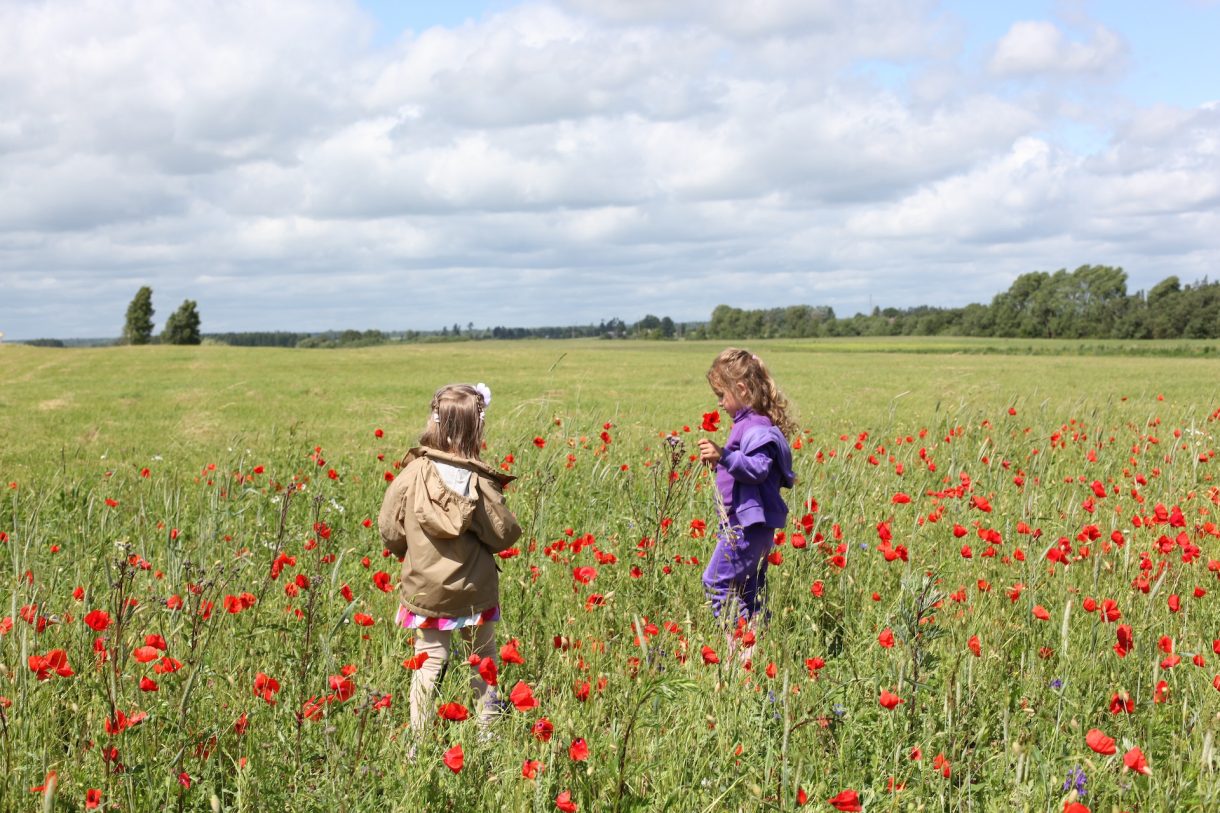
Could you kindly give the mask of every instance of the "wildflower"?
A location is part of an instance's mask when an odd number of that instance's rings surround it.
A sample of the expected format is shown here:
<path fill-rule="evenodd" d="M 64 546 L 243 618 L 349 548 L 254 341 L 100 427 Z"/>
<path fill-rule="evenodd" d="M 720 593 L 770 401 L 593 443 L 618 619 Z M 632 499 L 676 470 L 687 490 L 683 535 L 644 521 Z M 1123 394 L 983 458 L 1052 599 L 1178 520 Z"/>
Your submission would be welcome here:
<path fill-rule="evenodd" d="M 519 643 L 519 639 L 513 638 L 501 647 L 499 653 L 500 661 L 507 664 L 524 664 L 525 662 L 518 649 Z"/>
<path fill-rule="evenodd" d="M 578 737 L 573 740 L 569 748 L 569 756 L 574 761 L 586 761 L 589 756 L 589 749 L 586 740 Z"/>
<path fill-rule="evenodd" d="M 403 666 L 410 670 L 418 670 L 428 659 L 430 655 L 426 652 L 420 652 L 403 661 Z"/>
<path fill-rule="evenodd" d="M 275 705 L 274 695 L 280 690 L 280 683 L 274 678 L 270 677 L 264 673 L 258 671 L 253 685 L 254 695 L 261 698 L 270 705 Z"/>
<path fill-rule="evenodd" d="M 892 693 L 887 689 L 882 689 L 880 695 L 879 702 L 882 707 L 888 710 L 892 710 L 906 701 Z"/>
<path fill-rule="evenodd" d="M 1123 759 L 1125 769 L 1148 775 L 1152 774 L 1142 750 L 1138 747 L 1134 747 L 1125 754 Z"/>
<path fill-rule="evenodd" d="M 528 779 L 535 779 L 539 771 L 543 770 L 543 763 L 538 760 L 525 759 L 523 763 L 521 773 L 523 778 Z"/>
<path fill-rule="evenodd" d="M 1062 787 L 1063 792 L 1067 792 L 1074 789 L 1078 797 L 1083 798 L 1086 794 L 1086 789 L 1087 777 L 1082 767 L 1076 765 L 1068 774 Z"/>
<path fill-rule="evenodd" d="M 443 758 L 444 764 L 455 774 L 460 773 L 464 764 L 464 753 L 460 743 L 450 748 L 444 753 Z"/>
<path fill-rule="evenodd" d="M 857 792 L 851 789 L 846 789 L 828 800 L 828 803 L 837 810 L 841 811 L 854 812 L 862 811 L 863 809 Z"/>
<path fill-rule="evenodd" d="M 719 411 L 711 411 L 703 414 L 702 419 L 701 430 L 708 432 L 714 432 L 718 431 L 718 424 L 720 419 L 720 415 Z"/>
<path fill-rule="evenodd" d="M 565 813 L 576 813 L 578 807 L 575 803 L 571 801 L 571 794 L 569 790 L 564 790 L 556 797 L 555 802 L 556 808 Z"/>
<path fill-rule="evenodd" d="M 549 742 L 553 735 L 554 726 L 546 717 L 540 717 L 531 728 L 531 734 L 538 740 L 542 742 Z"/>
<path fill-rule="evenodd" d="M 1116 753 L 1116 745 L 1114 740 L 1106 735 L 1098 729 L 1090 729 L 1086 734 L 1086 744 L 1094 751 L 1102 755 L 1112 755 Z"/>
<path fill-rule="evenodd" d="M 444 720 L 454 722 L 459 722 L 468 719 L 469 714 L 466 706 L 460 703 L 450 702 L 441 705 L 437 711 L 438 717 Z"/>
<path fill-rule="evenodd" d="M 538 702 L 534 697 L 531 689 L 527 684 L 522 681 L 518 681 L 510 692 L 509 698 L 517 710 L 523 712 L 538 706 Z"/>

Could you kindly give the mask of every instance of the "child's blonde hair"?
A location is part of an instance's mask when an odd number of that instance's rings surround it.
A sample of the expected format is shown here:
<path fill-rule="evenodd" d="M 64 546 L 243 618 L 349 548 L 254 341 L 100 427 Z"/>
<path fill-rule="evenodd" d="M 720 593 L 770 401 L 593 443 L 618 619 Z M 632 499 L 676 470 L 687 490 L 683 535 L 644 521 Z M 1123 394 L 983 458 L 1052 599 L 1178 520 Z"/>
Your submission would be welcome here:
<path fill-rule="evenodd" d="M 777 385 L 761 359 L 747 350 L 736 348 L 727 348 L 716 357 L 707 373 L 707 380 L 714 390 L 719 392 L 734 391 L 738 382 L 745 384 L 747 405 L 759 414 L 767 416 L 786 438 L 791 438 L 800 431 L 793 416 L 789 414 L 791 405 Z"/>
<path fill-rule="evenodd" d="M 473 386 L 465 384 L 449 384 L 437 390 L 431 402 L 431 410 L 427 425 L 419 440 L 421 445 L 472 459 L 479 459 L 483 436 L 483 415 L 485 404 L 482 396 Z"/>

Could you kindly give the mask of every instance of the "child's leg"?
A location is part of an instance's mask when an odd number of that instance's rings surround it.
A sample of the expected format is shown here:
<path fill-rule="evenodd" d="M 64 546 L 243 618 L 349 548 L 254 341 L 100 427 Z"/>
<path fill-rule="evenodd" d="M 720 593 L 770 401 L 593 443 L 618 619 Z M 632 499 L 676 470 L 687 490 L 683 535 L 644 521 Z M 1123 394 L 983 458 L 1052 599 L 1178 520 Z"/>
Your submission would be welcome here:
<path fill-rule="evenodd" d="M 703 576 L 705 592 L 712 606 L 713 614 L 727 624 L 737 617 L 749 619 L 757 613 L 761 606 L 761 589 L 765 578 L 766 556 L 773 544 L 774 532 L 760 524 L 746 527 L 721 528 L 716 545 Z M 736 605 L 734 613 L 729 608 L 731 603 Z"/>
<path fill-rule="evenodd" d="M 717 543 L 710 557 L 702 578 L 705 594 L 711 606 L 713 615 L 729 623 L 728 618 L 736 615 L 732 606 L 738 604 L 741 578 L 745 568 L 742 556 L 740 528 L 722 525 L 717 535 Z"/>
<path fill-rule="evenodd" d="M 437 683 L 448 658 L 452 632 L 432 628 L 416 630 L 416 653 L 427 653 L 428 657 L 413 675 L 410 692 L 410 712 L 411 726 L 414 733 L 418 734 L 423 731 L 436 713 L 432 707 Z"/>
<path fill-rule="evenodd" d="M 765 577 L 769 562 L 766 558 L 774 544 L 774 530 L 761 525 L 751 525 L 744 529 L 742 544 L 746 550 L 742 560 L 746 567 L 740 583 L 741 616 L 752 621 L 763 612 L 765 603 Z"/>
<path fill-rule="evenodd" d="M 487 683 L 481 676 L 476 665 L 471 664 L 470 686 L 474 695 L 474 708 L 481 724 L 485 725 L 491 722 L 498 709 L 498 695 L 494 687 Z M 495 622 L 486 622 L 479 625 L 467 627 L 462 630 L 463 639 L 471 645 L 473 653 L 481 659 L 490 658 L 498 667 L 498 656 L 495 635 Z"/>

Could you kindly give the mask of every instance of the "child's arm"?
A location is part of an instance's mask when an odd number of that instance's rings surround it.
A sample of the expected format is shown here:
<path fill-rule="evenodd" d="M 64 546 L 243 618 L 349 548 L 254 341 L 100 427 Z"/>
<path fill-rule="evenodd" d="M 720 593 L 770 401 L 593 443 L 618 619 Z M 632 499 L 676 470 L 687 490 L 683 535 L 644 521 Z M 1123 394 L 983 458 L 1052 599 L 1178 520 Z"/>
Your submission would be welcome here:
<path fill-rule="evenodd" d="M 741 439 L 740 448 L 726 452 L 720 457 L 719 464 L 725 468 L 735 480 L 746 483 L 759 484 L 767 480 L 775 467 L 779 466 L 782 480 L 786 480 L 783 473 L 791 464 L 777 463 L 777 459 L 785 454 L 786 448 L 784 438 L 774 428 L 750 428 Z"/>
<path fill-rule="evenodd" d="M 407 542 L 403 521 L 403 512 L 405 508 L 401 485 L 398 478 L 387 489 L 379 515 L 378 524 L 384 547 L 400 560 L 405 556 L 407 549 Z"/>
<path fill-rule="evenodd" d="M 494 553 L 498 553 L 510 547 L 522 535 L 522 528 L 512 511 L 507 508 L 501 486 L 492 479 L 476 476 L 476 497 L 477 502 L 471 521 L 471 528 L 483 543 Z"/>
<path fill-rule="evenodd" d="M 744 449 L 733 450 L 726 453 L 720 458 L 720 465 L 724 467 L 734 479 L 740 482 L 755 484 L 761 483 L 766 481 L 774 463 L 773 455 L 766 445 L 751 453 L 747 453 Z"/>

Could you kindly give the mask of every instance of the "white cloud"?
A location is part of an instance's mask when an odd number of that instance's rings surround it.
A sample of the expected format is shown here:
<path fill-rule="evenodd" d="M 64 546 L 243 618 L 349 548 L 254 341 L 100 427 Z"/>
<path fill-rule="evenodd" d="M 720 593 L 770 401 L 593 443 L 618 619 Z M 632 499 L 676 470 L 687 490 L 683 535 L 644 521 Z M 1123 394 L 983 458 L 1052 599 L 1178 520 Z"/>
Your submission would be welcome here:
<path fill-rule="evenodd" d="M 1118 34 L 1101 25 L 1095 26 L 1088 42 L 1070 41 L 1056 24 L 1046 21 L 1021 21 L 1014 24 L 997 44 L 989 64 L 989 71 L 999 75 L 1026 75 L 1045 74 L 1054 76 L 1068 74 L 1100 74 L 1114 71 L 1120 68 L 1126 56 L 1126 45 Z"/>
<path fill-rule="evenodd" d="M 371 22 L 344 0 L 181 4 L 160 0 L 62 0 L 0 5 L 0 294 L 0 326 L 10 337 L 114 335 L 135 288 L 151 284 L 159 312 L 195 298 L 208 330 L 566 323 L 664 312 L 678 319 L 705 319 L 714 305 L 832 304 L 844 316 L 868 306 L 986 302 L 1018 272 L 1090 262 L 1126 263 L 1136 285 L 1215 264 L 1219 109 L 1144 108 L 1093 94 L 1125 59 L 1121 35 L 1082 19 L 1074 24 L 1089 35 L 1077 42 L 1051 24 L 1017 23 L 995 47 L 990 73 L 972 72 L 960 45 L 960 26 L 931 5 L 884 0 L 848 4 L 791 0 L 595 3 L 590 0 L 518 3 L 476 21 L 407 33 L 389 45 L 373 45 Z M 1100 146 L 1083 153 L 1056 134 L 1064 127 L 1094 127 Z"/>

